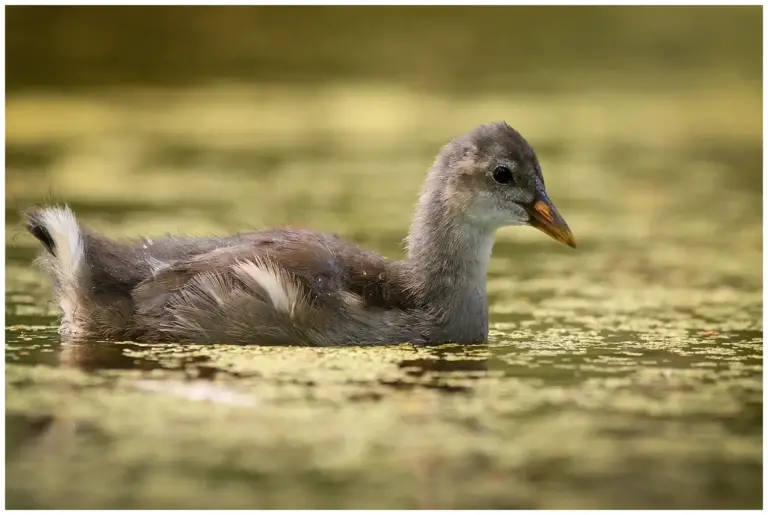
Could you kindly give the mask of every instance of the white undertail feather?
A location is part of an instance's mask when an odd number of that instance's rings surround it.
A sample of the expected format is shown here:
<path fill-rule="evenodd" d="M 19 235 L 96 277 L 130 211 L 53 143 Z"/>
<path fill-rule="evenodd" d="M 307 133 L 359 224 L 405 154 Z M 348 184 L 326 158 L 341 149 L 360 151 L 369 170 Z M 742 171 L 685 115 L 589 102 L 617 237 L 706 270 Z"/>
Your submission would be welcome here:
<path fill-rule="evenodd" d="M 287 273 L 279 266 L 266 260 L 254 259 L 254 261 L 240 261 L 231 267 L 239 278 L 247 283 L 253 281 L 266 293 L 275 310 L 293 316 L 297 308 L 302 307 L 304 300 L 300 285 Z"/>
<path fill-rule="evenodd" d="M 49 234 L 54 244 L 55 257 L 49 257 L 48 261 L 57 279 L 59 287 L 58 294 L 59 303 L 63 314 L 62 330 L 75 331 L 74 316 L 78 304 L 77 293 L 78 283 L 84 258 L 84 244 L 80 227 L 74 214 L 69 207 L 48 207 L 40 213 L 39 220 Z"/>

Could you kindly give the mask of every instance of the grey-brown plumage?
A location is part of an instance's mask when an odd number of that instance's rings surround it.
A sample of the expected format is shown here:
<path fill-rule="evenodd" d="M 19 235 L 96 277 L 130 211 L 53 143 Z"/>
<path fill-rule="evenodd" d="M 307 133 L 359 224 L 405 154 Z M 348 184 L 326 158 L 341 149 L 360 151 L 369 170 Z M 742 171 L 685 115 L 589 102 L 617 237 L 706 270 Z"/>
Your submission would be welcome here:
<path fill-rule="evenodd" d="M 241 343 L 291 345 L 375 345 L 407 342 L 430 344 L 448 342 L 479 343 L 488 337 L 488 312 L 485 283 L 495 229 L 507 225 L 531 225 L 574 247 L 571 231 L 548 198 L 536 154 L 521 135 L 504 123 L 485 124 L 445 145 L 427 175 L 407 241 L 407 258 L 395 262 L 331 235 L 298 229 L 276 229 L 217 238 L 169 237 L 157 240 L 115 241 L 82 227 L 68 208 L 48 207 L 27 214 L 27 228 L 46 248 L 39 261 L 53 274 L 55 295 L 62 310 L 60 333 L 71 339 L 126 339 L 151 342 Z"/>

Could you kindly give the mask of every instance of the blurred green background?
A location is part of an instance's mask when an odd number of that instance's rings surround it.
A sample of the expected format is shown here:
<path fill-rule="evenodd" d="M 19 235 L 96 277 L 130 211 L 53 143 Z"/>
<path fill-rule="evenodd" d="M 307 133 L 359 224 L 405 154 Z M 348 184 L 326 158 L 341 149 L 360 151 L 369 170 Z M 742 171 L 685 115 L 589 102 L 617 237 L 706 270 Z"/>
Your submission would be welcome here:
<path fill-rule="evenodd" d="M 761 77 L 761 15 L 759 7 L 429 7 L 420 6 L 334 7 L 78 7 L 12 8 L 8 10 L 7 45 L 8 56 L 7 81 L 10 92 L 33 88 L 56 89 L 99 89 L 109 86 L 183 86 L 221 80 L 318 83 L 365 79 L 475 95 L 480 91 L 526 88 L 551 91 L 570 88 L 572 82 L 610 87 L 616 84 L 663 87 L 681 81 L 681 76 L 697 73 L 757 80 Z"/>
<path fill-rule="evenodd" d="M 454 508 L 736 508 L 762 505 L 762 7 L 6 7 L 6 491 L 9 507 L 125 508 L 243 507 Z M 206 234 L 292 224 L 330 231 L 398 258 L 420 182 L 441 144 L 480 123 L 501 119 L 521 131 L 539 154 L 550 195 L 577 236 L 577 253 L 526 227 L 500 230 L 489 274 L 492 341 L 476 348 L 295 349 L 162 347 L 128 344 L 60 345 L 48 279 L 30 264 L 38 248 L 19 227 L 18 210 L 40 202 L 68 202 L 84 223 L 118 237 L 179 232 Z"/>

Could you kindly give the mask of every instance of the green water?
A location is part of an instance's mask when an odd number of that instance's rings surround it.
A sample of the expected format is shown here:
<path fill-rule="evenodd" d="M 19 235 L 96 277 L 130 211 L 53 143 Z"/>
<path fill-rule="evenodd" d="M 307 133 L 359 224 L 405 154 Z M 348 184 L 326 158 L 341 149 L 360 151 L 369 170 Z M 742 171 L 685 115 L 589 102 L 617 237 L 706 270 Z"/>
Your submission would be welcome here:
<path fill-rule="evenodd" d="M 335 70 L 329 80 L 260 81 L 254 76 L 217 83 L 169 77 L 180 84 L 116 86 L 97 73 L 91 89 L 73 87 L 87 80 L 76 73 L 62 86 L 41 87 L 34 67 L 19 73 L 6 107 L 6 497 L 9 508 L 760 508 L 762 496 L 762 135 L 760 74 L 748 67 L 743 34 L 726 45 L 695 46 L 670 55 L 691 66 L 677 68 L 673 61 L 632 59 L 639 84 L 617 71 L 569 68 L 560 87 L 542 88 L 484 79 L 478 88 L 421 86 Z M 472 347 L 295 348 L 153 345 L 121 343 L 62 344 L 55 331 L 56 315 L 47 278 L 32 265 L 36 243 L 18 228 L 17 209 L 42 201 L 67 201 L 90 227 L 120 237 L 171 233 L 212 234 L 289 224 L 331 231 L 397 258 L 423 174 L 443 142 L 477 123 L 504 118 L 527 137 L 540 156 L 550 195 L 573 230 L 580 248 L 574 251 L 527 227 L 500 230 L 488 278 L 491 313 L 490 343 Z M 425 77 L 465 77 L 461 65 L 435 62 Z M 673 16 L 653 32 L 674 50 Z M 626 51 L 643 41 L 639 27 L 615 44 Z M 361 65 L 346 49 L 324 49 L 342 62 Z M 586 39 L 587 64 L 604 45 Z M 581 17 L 570 29 L 584 35 L 591 26 Z M 695 16 L 686 30 L 710 34 Z M 106 71 L 131 74 L 133 60 Z M 360 44 L 372 56 L 378 47 L 372 38 Z M 604 50 L 611 64 L 620 61 L 616 50 Z M 286 54 L 305 58 L 304 48 Z M 520 66 L 536 68 L 530 56 Z"/>

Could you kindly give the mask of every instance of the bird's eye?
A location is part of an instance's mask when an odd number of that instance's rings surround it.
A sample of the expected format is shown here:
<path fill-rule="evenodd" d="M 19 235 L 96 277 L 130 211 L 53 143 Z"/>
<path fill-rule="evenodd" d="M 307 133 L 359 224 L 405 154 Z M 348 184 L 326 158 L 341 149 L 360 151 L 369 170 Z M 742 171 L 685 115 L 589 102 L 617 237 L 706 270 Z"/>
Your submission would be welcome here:
<path fill-rule="evenodd" d="M 495 181 L 501 184 L 508 184 L 513 182 L 513 178 L 512 171 L 508 167 L 504 166 L 497 166 L 493 171 L 492 176 Z"/>

